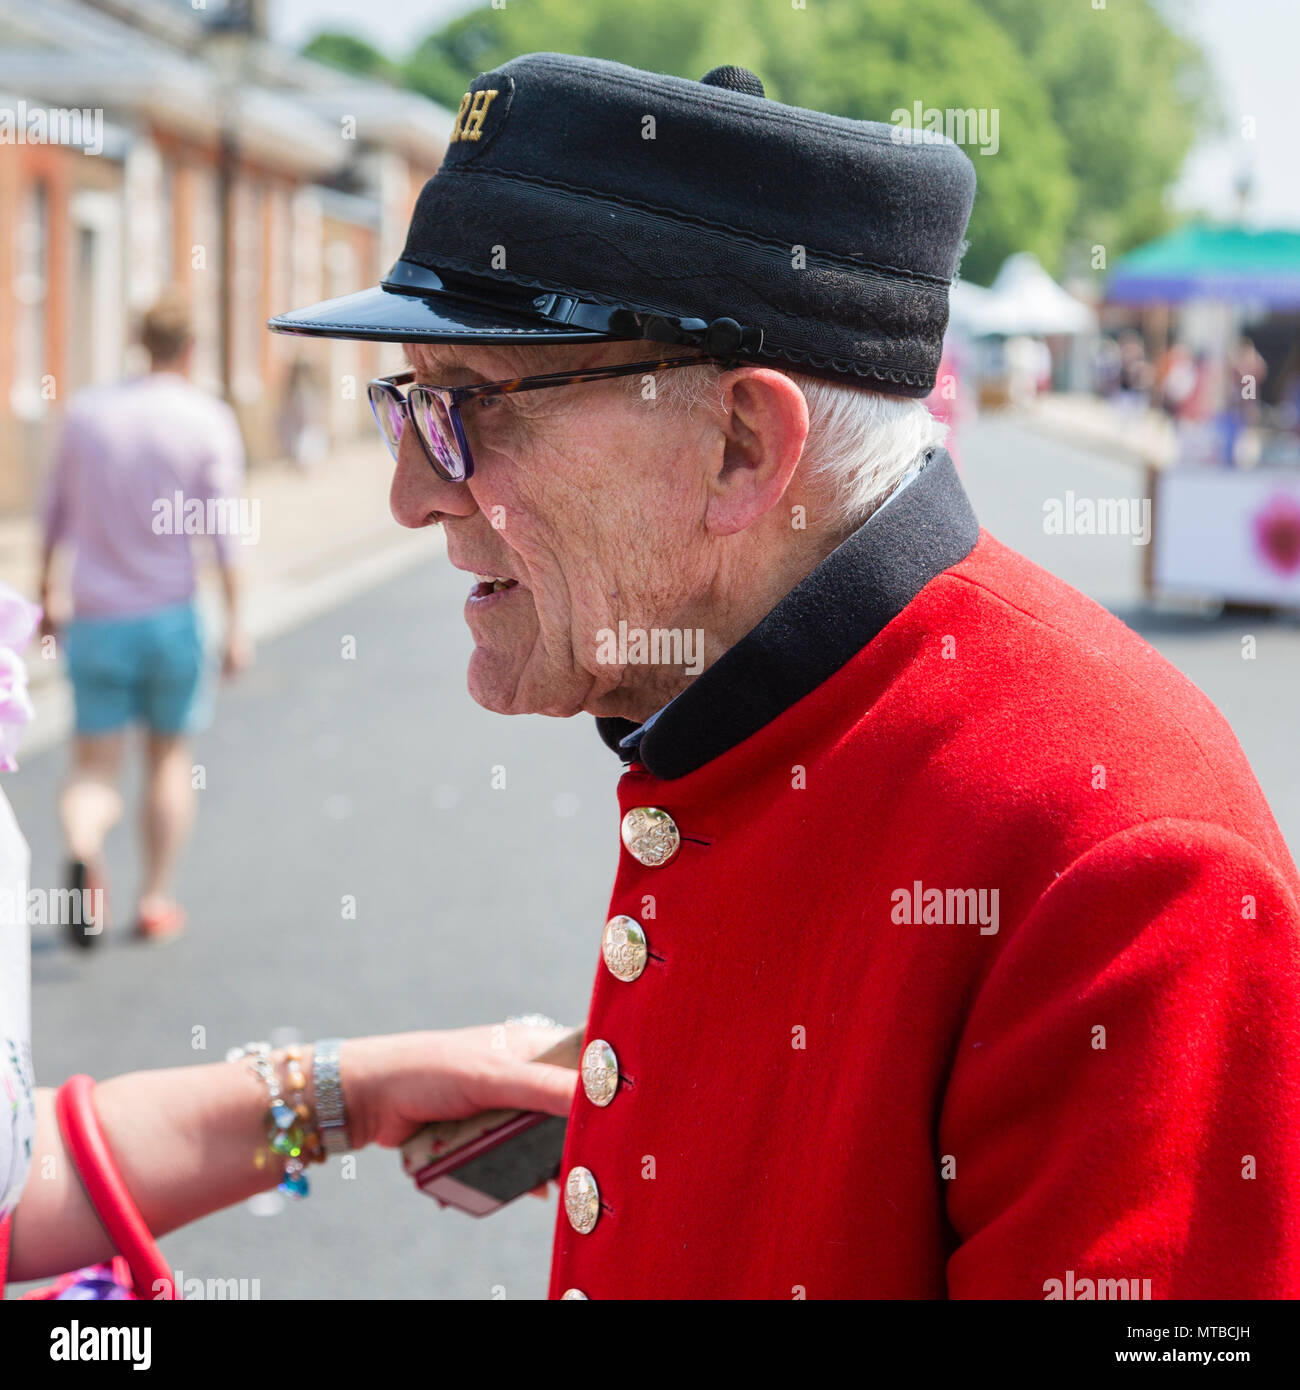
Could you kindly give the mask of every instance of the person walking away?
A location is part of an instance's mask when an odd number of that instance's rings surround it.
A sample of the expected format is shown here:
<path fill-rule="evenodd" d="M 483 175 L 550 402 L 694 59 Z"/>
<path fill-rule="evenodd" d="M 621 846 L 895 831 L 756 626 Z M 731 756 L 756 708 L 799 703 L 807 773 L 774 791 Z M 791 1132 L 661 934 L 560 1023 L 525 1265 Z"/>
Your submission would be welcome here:
<path fill-rule="evenodd" d="M 233 410 L 186 380 L 195 341 L 185 302 L 169 295 L 144 314 L 141 336 L 151 367 L 140 377 L 79 392 L 69 407 L 46 495 L 40 585 L 45 634 L 58 630 L 48 616 L 54 555 L 64 545 L 74 553 L 71 588 L 72 617 L 62 635 L 76 711 L 72 769 L 58 808 L 68 853 L 72 902 L 90 904 L 90 913 L 69 913 L 69 940 L 89 948 L 105 926 L 103 845 L 124 807 L 117 788 L 128 727 L 143 726 L 146 776 L 141 820 L 143 871 L 136 916 L 136 935 L 161 943 L 183 931 L 185 912 L 171 896 L 172 875 L 195 818 L 189 740 L 210 718 L 211 683 L 196 597 L 195 533 L 209 535 L 218 564 L 227 618 L 222 670 L 232 676 L 249 663 L 250 649 L 242 630 L 236 566 L 244 451 Z"/>

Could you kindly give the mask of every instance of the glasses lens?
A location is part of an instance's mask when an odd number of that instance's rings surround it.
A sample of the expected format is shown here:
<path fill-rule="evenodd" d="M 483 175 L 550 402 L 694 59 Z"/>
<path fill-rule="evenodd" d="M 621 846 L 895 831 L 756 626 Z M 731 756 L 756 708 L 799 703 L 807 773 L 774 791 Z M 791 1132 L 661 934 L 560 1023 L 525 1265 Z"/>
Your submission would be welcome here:
<path fill-rule="evenodd" d="M 368 387 L 368 395 L 372 411 L 379 429 L 394 459 L 398 458 L 405 415 L 401 399 L 394 389 L 384 384 L 375 382 Z"/>
<path fill-rule="evenodd" d="M 427 387 L 415 386 L 409 393 L 410 410 L 418 431 L 437 472 L 449 481 L 462 481 L 465 477 L 465 465 L 447 405 L 437 393 Z"/>

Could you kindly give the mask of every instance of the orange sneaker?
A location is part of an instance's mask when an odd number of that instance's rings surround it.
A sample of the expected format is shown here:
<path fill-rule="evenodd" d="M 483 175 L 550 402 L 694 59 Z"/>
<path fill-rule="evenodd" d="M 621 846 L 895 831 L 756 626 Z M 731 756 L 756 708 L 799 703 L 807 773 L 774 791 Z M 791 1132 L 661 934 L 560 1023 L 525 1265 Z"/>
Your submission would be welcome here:
<path fill-rule="evenodd" d="M 156 944 L 168 944 L 184 933 L 187 917 L 186 912 L 180 905 L 173 902 L 166 902 L 154 907 L 140 909 L 135 932 L 136 938 Z"/>

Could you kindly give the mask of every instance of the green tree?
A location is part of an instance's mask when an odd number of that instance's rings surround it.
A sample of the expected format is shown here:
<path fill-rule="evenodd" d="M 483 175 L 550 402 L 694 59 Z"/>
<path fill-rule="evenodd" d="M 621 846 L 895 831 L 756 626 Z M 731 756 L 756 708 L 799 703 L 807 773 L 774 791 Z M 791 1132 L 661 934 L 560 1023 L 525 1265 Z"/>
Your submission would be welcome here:
<path fill-rule="evenodd" d="M 356 36 L 336 31 L 323 31 L 315 36 L 303 49 L 305 55 L 321 63 L 376 80 L 390 81 L 398 85 L 404 81 L 404 74 L 401 67 L 371 45 Z"/>
<path fill-rule="evenodd" d="M 736 63 L 758 72 L 771 99 L 854 118 L 889 121 L 919 102 L 923 110 L 981 112 L 997 143 L 964 141 L 977 173 L 978 188 L 962 275 L 986 284 L 1009 253 L 1031 249 L 1053 270 L 1059 270 L 1070 242 L 1125 247 L 1161 226 L 1164 189 L 1176 175 L 1202 110 L 1194 88 L 1197 54 L 1166 27 L 1147 0 L 1112 0 L 1108 10 L 1034 0 L 814 0 L 798 9 L 788 0 L 648 0 L 635 6 L 615 0 L 512 0 L 503 10 L 483 5 L 423 39 L 401 66 L 405 83 L 454 110 L 472 77 L 523 53 L 542 50 L 581 54 L 695 79 L 719 63 Z"/>
<path fill-rule="evenodd" d="M 757 71 L 772 99 L 859 119 L 889 120 L 897 109 L 982 109 L 998 112 L 998 147 L 987 155 L 968 144 L 980 183 L 962 274 L 987 281 L 1010 251 L 1030 249 L 1052 264 L 1059 254 L 1075 195 L 1064 147 L 1041 83 L 1019 51 L 973 0 L 874 0 L 869 9 L 858 0 L 811 0 L 806 9 L 796 9 L 786 0 L 717 0 L 704 7 L 695 0 L 658 0 L 643 6 L 609 3 L 574 5 L 568 0 L 514 0 L 503 10 L 480 7 L 427 37 L 406 60 L 409 85 L 454 109 L 472 76 L 522 53 L 544 50 L 578 53 L 695 79 L 719 63 L 737 63 Z"/>
<path fill-rule="evenodd" d="M 1164 233 L 1173 219 L 1165 198 L 1197 136 L 1219 123 L 1221 114 L 1207 60 L 1195 43 L 1171 27 L 1152 0 L 1116 0 L 1097 10 L 1086 4 L 1045 4 L 1040 0 L 977 0 L 983 10 L 1000 25 L 1039 76 L 1049 96 L 1054 119 L 1064 136 L 1068 167 L 1079 192 L 1067 235 L 1078 255 L 1095 244 L 1105 247 L 1110 261 L 1130 247 Z"/>

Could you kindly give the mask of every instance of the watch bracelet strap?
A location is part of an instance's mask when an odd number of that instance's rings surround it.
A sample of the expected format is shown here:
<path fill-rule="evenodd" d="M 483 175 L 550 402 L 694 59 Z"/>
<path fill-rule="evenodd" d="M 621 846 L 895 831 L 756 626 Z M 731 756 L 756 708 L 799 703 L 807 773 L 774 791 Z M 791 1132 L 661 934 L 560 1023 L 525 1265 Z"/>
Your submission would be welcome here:
<path fill-rule="evenodd" d="M 345 1152 L 351 1148 L 347 1127 L 347 1119 L 340 1077 L 340 1051 L 343 1040 L 337 1038 L 321 1039 L 314 1044 L 312 1065 L 316 1123 L 322 1146 L 327 1155 Z"/>

